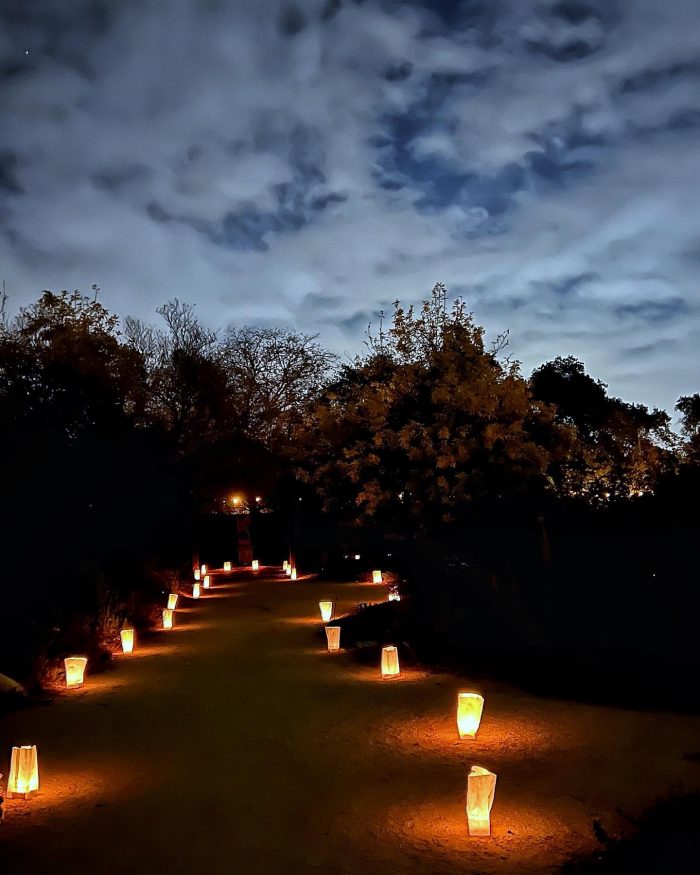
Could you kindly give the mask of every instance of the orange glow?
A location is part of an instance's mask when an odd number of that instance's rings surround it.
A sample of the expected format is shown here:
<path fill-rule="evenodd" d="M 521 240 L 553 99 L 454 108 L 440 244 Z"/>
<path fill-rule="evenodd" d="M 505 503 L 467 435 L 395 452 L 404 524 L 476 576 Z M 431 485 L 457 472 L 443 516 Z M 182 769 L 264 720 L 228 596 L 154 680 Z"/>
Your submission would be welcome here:
<path fill-rule="evenodd" d="M 484 699 L 480 694 L 472 692 L 458 692 L 457 719 L 458 730 L 460 739 L 469 738 L 475 738 L 477 731 L 479 727 L 483 711 Z"/>
<path fill-rule="evenodd" d="M 241 498 L 237 496 L 235 496 L 231 498 L 231 503 L 235 506 L 239 506 L 241 502 Z"/>
<path fill-rule="evenodd" d="M 324 600 L 319 602 L 319 606 L 322 620 L 324 623 L 330 621 L 333 611 L 333 602 L 328 600 Z"/>
<path fill-rule="evenodd" d="M 192 599 L 196 599 L 200 598 L 200 585 L 199 583 L 195 583 L 193 584 L 192 593 Z"/>
<path fill-rule="evenodd" d="M 255 559 L 253 560 L 252 561 L 252 571 L 256 572 L 259 571 L 260 566 L 259 564 L 259 560 Z"/>
<path fill-rule="evenodd" d="M 382 648 L 381 665 L 381 674 L 382 678 L 392 677 L 400 675 L 399 658 L 396 646 L 387 646 Z"/>
<path fill-rule="evenodd" d="M 495 793 L 496 775 L 483 767 L 472 766 L 468 775 L 466 811 L 470 836 L 490 836 L 490 815 Z"/>
<path fill-rule="evenodd" d="M 290 573 L 290 577 L 292 581 L 296 581 L 297 579 L 297 570 L 294 566 L 294 568 L 292 568 Z"/>
<path fill-rule="evenodd" d="M 87 658 L 83 657 L 69 657 L 64 660 L 66 683 L 67 687 L 81 686 L 83 683 L 85 670 L 87 663 Z"/>
<path fill-rule="evenodd" d="M 12 747 L 10 769 L 7 786 L 8 797 L 21 796 L 28 798 L 29 794 L 38 790 L 39 786 L 38 761 L 36 746 Z"/>
<path fill-rule="evenodd" d="M 172 629 L 174 620 L 174 613 L 173 609 L 164 609 L 162 612 L 162 624 L 164 629 Z"/>
<path fill-rule="evenodd" d="M 133 628 L 121 629 L 120 635 L 121 639 L 121 644 L 123 653 L 132 653 L 134 646 L 134 632 Z"/>
<path fill-rule="evenodd" d="M 375 584 L 381 584 L 383 581 L 382 570 L 374 570 L 372 573 L 372 582 Z"/>
<path fill-rule="evenodd" d="M 339 626 L 326 626 L 325 629 L 327 639 L 328 652 L 338 652 L 340 639 L 341 627 Z"/>
<path fill-rule="evenodd" d="M 177 593 L 170 593 L 168 597 L 167 608 L 172 611 L 176 609 L 179 597 Z"/>
<path fill-rule="evenodd" d="M 232 570 L 232 563 L 229 561 L 225 561 L 223 567 L 224 572 L 229 574 Z"/>
<path fill-rule="evenodd" d="M 203 588 L 205 589 L 209 589 L 210 587 L 211 578 L 208 574 L 204 576 L 203 581 Z"/>

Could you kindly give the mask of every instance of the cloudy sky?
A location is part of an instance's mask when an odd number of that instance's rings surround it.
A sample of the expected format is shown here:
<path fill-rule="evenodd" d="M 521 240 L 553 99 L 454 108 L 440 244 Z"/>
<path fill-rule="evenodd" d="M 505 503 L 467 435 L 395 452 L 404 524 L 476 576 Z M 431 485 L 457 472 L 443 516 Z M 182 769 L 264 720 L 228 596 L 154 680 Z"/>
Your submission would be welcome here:
<path fill-rule="evenodd" d="M 700 391 L 700 8 L 694 0 L 150 0 L 3 0 L 0 23 L 0 274 L 6 281 L 12 310 L 35 298 L 42 289 L 101 287 L 101 300 L 112 310 L 156 320 L 155 308 L 173 296 L 197 304 L 201 317 L 216 327 L 231 322 L 288 325 L 311 331 L 338 352 L 358 352 L 366 325 L 393 300 L 418 301 L 438 279 L 464 298 L 490 336 L 509 327 L 512 352 L 526 371 L 557 354 L 574 354 L 624 398 L 671 408 L 679 394 Z"/>

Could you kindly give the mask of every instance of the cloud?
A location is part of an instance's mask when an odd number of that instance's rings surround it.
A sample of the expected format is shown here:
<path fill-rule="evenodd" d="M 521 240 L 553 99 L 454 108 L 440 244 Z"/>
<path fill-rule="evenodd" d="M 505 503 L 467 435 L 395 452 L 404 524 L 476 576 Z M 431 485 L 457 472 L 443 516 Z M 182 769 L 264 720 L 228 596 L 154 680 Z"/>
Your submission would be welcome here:
<path fill-rule="evenodd" d="M 173 0 L 165 8 L 154 0 L 38 0 L 31 7 L 16 0 L 3 4 L 0 55 L 3 123 L 0 127 L 0 255 L 13 306 L 31 301 L 41 289 L 100 286 L 107 307 L 151 319 L 157 306 L 172 296 L 197 303 L 200 315 L 218 327 L 229 321 L 291 325 L 314 332 L 339 352 L 360 350 L 364 326 L 397 297 L 407 302 L 425 296 L 437 279 L 463 294 L 490 334 L 511 328 L 511 350 L 527 370 L 559 354 L 575 354 L 618 395 L 671 408 L 677 396 L 698 391 L 698 217 L 694 185 L 699 175 L 700 75 L 696 0 L 675 0 L 672 9 L 653 0 L 364 0 L 299 0 L 266 5 L 255 1 Z"/>

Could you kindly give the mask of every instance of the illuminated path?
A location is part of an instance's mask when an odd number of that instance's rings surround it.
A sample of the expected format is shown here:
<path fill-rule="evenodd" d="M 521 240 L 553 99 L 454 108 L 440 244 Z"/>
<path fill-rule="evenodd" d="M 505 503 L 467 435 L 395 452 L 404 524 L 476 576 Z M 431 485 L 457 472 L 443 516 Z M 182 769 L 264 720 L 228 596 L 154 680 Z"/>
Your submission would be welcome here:
<path fill-rule="evenodd" d="M 484 720 L 476 742 L 457 742 L 453 706 L 460 681 L 452 676 L 410 673 L 396 681 L 380 682 L 377 666 L 361 667 L 346 652 L 330 656 L 314 632 L 321 627 L 317 604 L 323 596 L 337 597 L 340 609 L 374 597 L 372 587 L 239 576 L 200 600 L 177 612 L 177 629 L 153 635 L 132 657 L 120 657 L 119 671 L 89 679 L 85 687 L 47 706 L 13 714 L 0 721 L 3 764 L 11 743 L 37 743 L 40 755 L 41 791 L 32 801 L 8 800 L 5 823 L 0 829 L 1 875 L 135 873 L 242 873 L 322 873 L 326 875 L 547 872 L 574 851 L 592 848 L 591 821 L 597 817 L 614 830 L 616 805 L 631 813 L 683 778 L 688 790 L 700 784 L 700 765 L 683 757 L 700 749 L 700 718 L 647 714 L 544 700 L 487 684 Z M 498 773 L 491 839 L 469 839 L 463 808 L 466 774 L 472 761 Z"/>

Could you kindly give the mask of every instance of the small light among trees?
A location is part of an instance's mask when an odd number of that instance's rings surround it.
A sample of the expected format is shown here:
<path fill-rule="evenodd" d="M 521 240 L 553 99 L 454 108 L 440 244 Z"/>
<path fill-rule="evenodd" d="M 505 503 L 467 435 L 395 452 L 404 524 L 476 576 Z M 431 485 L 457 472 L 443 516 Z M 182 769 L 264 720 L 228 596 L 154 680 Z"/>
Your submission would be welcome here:
<path fill-rule="evenodd" d="M 134 644 L 134 632 L 133 628 L 127 628 L 121 630 L 120 634 L 122 650 L 125 654 L 133 652 Z"/>
<path fill-rule="evenodd" d="M 174 609 L 164 609 L 162 612 L 162 623 L 163 629 L 172 629 L 173 625 Z"/>
<path fill-rule="evenodd" d="M 331 619 L 333 611 L 333 602 L 328 600 L 323 600 L 319 602 L 319 606 L 322 620 L 324 623 L 329 621 Z"/>
<path fill-rule="evenodd" d="M 466 809 L 469 833 L 472 836 L 490 836 L 490 814 L 495 795 L 496 775 L 483 767 L 477 766 L 472 766 L 468 775 Z"/>
<path fill-rule="evenodd" d="M 176 609 L 179 597 L 177 593 L 170 593 L 168 597 L 167 608 L 172 611 Z"/>
<path fill-rule="evenodd" d="M 338 652 L 340 639 L 341 630 L 341 626 L 326 626 L 325 629 L 327 639 L 328 652 Z"/>
<path fill-rule="evenodd" d="M 66 687 L 73 687 L 82 685 L 84 680 L 84 675 L 87 663 L 87 658 L 83 657 L 68 657 L 64 659 L 66 683 Z"/>
<path fill-rule="evenodd" d="M 381 674 L 382 678 L 392 677 L 400 675 L 400 670 L 398 652 L 396 646 L 387 646 L 382 648 L 381 665 Z"/>
<path fill-rule="evenodd" d="M 8 777 L 7 789 L 8 797 L 21 796 L 27 799 L 30 793 L 37 791 L 39 787 L 38 758 L 36 746 L 28 746 L 12 747 L 10 769 Z"/>
<path fill-rule="evenodd" d="M 457 717 L 457 722 L 459 735 L 460 739 L 469 738 L 475 738 L 477 732 L 479 727 L 483 711 L 484 699 L 480 694 L 472 692 L 458 692 Z"/>

